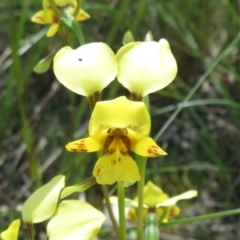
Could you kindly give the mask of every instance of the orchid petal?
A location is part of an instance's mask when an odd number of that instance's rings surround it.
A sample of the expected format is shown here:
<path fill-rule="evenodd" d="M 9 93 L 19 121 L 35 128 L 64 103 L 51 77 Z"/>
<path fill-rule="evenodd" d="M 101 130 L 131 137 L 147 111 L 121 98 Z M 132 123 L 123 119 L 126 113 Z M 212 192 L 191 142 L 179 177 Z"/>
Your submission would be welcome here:
<path fill-rule="evenodd" d="M 174 79 L 176 75 L 177 71 L 177 65 L 174 57 L 171 52 L 169 44 L 165 39 L 162 39 L 158 42 L 138 42 L 130 43 L 124 46 L 118 51 L 116 56 L 117 58 L 119 68 L 117 77 L 119 82 L 132 93 L 136 94 L 137 96 L 144 97 L 150 93 L 155 92 L 165 87 L 171 83 Z"/>
<path fill-rule="evenodd" d="M 108 135 L 106 132 L 101 132 L 90 137 L 74 141 L 67 144 L 66 147 L 67 150 L 73 152 L 93 152 L 98 151 L 103 149 L 104 147 L 105 140 Z"/>
<path fill-rule="evenodd" d="M 91 96 L 95 92 L 101 92 L 107 85 L 113 81 L 116 76 L 117 72 L 117 64 L 115 55 L 108 45 L 104 43 L 99 42 L 97 43 L 92 43 L 84 45 L 74 50 L 69 47 L 64 47 L 58 51 L 54 59 L 53 69 L 55 74 L 57 78 L 65 87 L 74 92 L 81 95 L 86 96 Z"/>
<path fill-rule="evenodd" d="M 168 154 L 162 150 L 155 142 L 152 138 L 148 137 L 145 135 L 137 133 L 129 133 L 128 136 L 131 142 L 130 146 L 130 150 L 134 152 L 139 155 L 147 157 L 154 157 L 166 155 Z"/>
<path fill-rule="evenodd" d="M 79 10 L 77 17 L 76 15 L 76 21 L 82 21 L 86 20 L 90 18 L 90 15 L 85 11 L 81 9 L 80 8 L 80 12 Z"/>
<path fill-rule="evenodd" d="M 157 204 L 156 205 L 157 209 L 159 207 L 165 207 L 175 205 L 179 200 L 188 199 L 198 196 L 196 195 L 198 194 L 196 190 L 190 190 L 188 191 L 187 191 L 181 194 L 170 198 L 164 201 L 162 201 Z"/>
<path fill-rule="evenodd" d="M 134 102 L 129 100 L 125 97 L 119 97 L 113 100 L 98 102 L 95 107 L 90 120 L 89 127 L 89 132 L 90 136 L 99 132 L 112 128 L 126 128 L 131 130 L 137 132 L 148 135 L 150 130 L 150 118 L 147 110 L 143 102 Z"/>
<path fill-rule="evenodd" d="M 95 166 L 93 171 L 93 175 L 96 179 L 99 185 L 100 184 L 112 184 L 116 182 L 123 181 L 139 181 L 140 179 L 140 175 L 135 161 L 128 155 L 127 154 L 123 155 L 119 150 L 120 149 L 116 149 L 116 152 L 112 154 L 107 153 L 102 156 L 97 162 Z"/>
<path fill-rule="evenodd" d="M 51 37 L 55 35 L 59 28 L 59 24 L 52 24 L 52 27 L 51 25 L 47 32 L 47 37 Z"/>
<path fill-rule="evenodd" d="M 40 11 L 34 14 L 31 19 L 32 22 L 40 24 L 46 24 L 52 22 L 50 21 L 51 22 L 46 22 L 44 15 L 45 17 L 44 12 L 43 10 L 41 11 Z"/>

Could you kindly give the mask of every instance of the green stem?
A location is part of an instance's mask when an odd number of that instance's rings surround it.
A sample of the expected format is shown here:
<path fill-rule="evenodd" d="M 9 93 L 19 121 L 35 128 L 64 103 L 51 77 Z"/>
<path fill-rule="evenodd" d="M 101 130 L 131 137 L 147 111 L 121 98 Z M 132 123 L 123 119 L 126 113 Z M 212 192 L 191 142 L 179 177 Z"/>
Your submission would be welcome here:
<path fill-rule="evenodd" d="M 92 112 L 94 110 L 95 104 L 99 101 L 100 97 L 100 92 L 92 92 L 94 93 L 86 98 L 88 98 L 91 110 Z"/>
<path fill-rule="evenodd" d="M 148 158 L 136 155 L 135 154 L 137 162 L 141 179 L 140 180 L 138 183 L 138 206 L 137 210 L 138 218 L 137 237 L 138 240 L 142 240 L 143 238 L 143 220 L 144 222 L 143 215 L 143 210 L 144 198 L 143 191 L 145 183 L 145 174 L 147 159 Z M 145 103 L 146 107 L 150 113 L 149 97 L 147 96 L 142 99 L 141 98 L 139 95 L 139 99 L 135 95 L 136 99 L 135 100 L 140 100 L 140 99 Z M 134 95 L 132 95 L 133 97 L 135 96 Z"/>
<path fill-rule="evenodd" d="M 139 182 L 138 180 L 138 206 L 137 210 L 138 224 L 137 232 L 138 232 L 137 238 L 138 240 L 142 240 L 143 238 L 143 206 L 144 200 L 143 202 L 144 197 L 143 194 L 143 190 L 145 183 L 145 173 L 147 158 L 145 157 L 137 156 L 136 154 L 136 158 L 138 165 L 140 176 L 141 178 Z"/>
<path fill-rule="evenodd" d="M 29 240 L 34 240 L 34 228 L 32 223 L 28 223 L 26 224 L 28 233 Z"/>
<path fill-rule="evenodd" d="M 80 44 L 80 45 L 84 45 L 86 42 L 82 31 L 81 24 L 77 24 L 77 22 L 75 22 L 76 27 L 75 28 L 75 32 L 77 37 Z"/>
<path fill-rule="evenodd" d="M 219 218 L 229 216 L 240 214 L 240 208 L 232 210 L 231 210 L 219 212 L 217 213 L 203 215 L 195 217 L 188 218 L 172 221 L 167 222 L 169 223 L 165 223 L 162 225 L 169 225 L 189 223 L 197 221 L 202 221 L 211 219 L 215 218 Z"/>
<path fill-rule="evenodd" d="M 58 9 L 54 1 L 55 0 L 49 0 L 50 6 L 51 8 L 58 20 L 60 19 L 60 14 Z"/>
<path fill-rule="evenodd" d="M 82 2 L 82 0 L 78 0 L 77 3 L 77 4 L 74 14 L 75 19 L 76 18 L 81 8 Z"/>
<path fill-rule="evenodd" d="M 126 240 L 126 228 L 125 211 L 125 201 L 124 203 L 125 195 L 124 184 L 121 180 L 121 182 L 118 182 L 118 202 L 119 216 L 120 232 L 121 236 L 121 240 Z"/>
<path fill-rule="evenodd" d="M 80 45 L 84 45 L 86 42 L 82 31 L 81 24 L 76 21 L 74 17 L 69 11 L 68 9 L 64 9 L 62 12 L 62 17 L 61 19 L 63 24 L 64 24 L 68 31 L 69 31 L 74 34 L 77 38 L 80 44 Z"/>
<path fill-rule="evenodd" d="M 101 185 L 102 190 L 104 197 L 106 205 L 108 212 L 110 218 L 115 232 L 117 236 L 117 239 L 120 240 L 121 240 L 121 236 L 118 225 L 117 224 L 116 220 L 112 211 L 111 204 L 109 200 L 109 196 L 107 186 L 105 185 Z"/>

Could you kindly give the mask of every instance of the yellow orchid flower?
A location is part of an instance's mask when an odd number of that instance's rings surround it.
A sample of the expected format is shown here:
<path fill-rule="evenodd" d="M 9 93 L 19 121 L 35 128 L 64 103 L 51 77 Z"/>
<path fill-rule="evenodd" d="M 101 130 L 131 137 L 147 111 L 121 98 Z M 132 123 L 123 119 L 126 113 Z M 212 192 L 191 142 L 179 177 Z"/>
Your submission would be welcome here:
<path fill-rule="evenodd" d="M 0 235 L 1 239 L 4 240 L 17 240 L 18 238 L 19 231 L 20 225 L 20 219 L 16 219 L 18 220 L 14 220 L 9 226 L 7 230 L 3 231 Z"/>
<path fill-rule="evenodd" d="M 47 33 L 47 37 L 51 37 L 56 34 L 59 28 L 60 23 L 59 20 L 52 10 L 50 5 L 49 0 L 43 0 L 43 10 L 40 11 L 35 14 L 31 19 L 31 21 L 36 23 L 39 24 L 52 24 Z M 54 0 L 56 5 L 58 9 L 68 8 L 73 15 L 75 11 L 77 6 L 77 1 L 75 0 Z M 75 17 L 76 21 L 82 21 L 86 20 L 91 17 L 88 13 L 81 9 L 80 10 L 77 16 Z"/>
<path fill-rule="evenodd" d="M 136 163 L 129 154 L 129 150 L 134 152 L 142 156 L 151 157 L 161 156 L 166 154 L 154 141 L 152 138 L 148 137 L 150 130 L 150 117 L 144 103 L 140 102 L 134 102 L 129 100 L 125 97 L 119 97 L 113 100 L 107 101 L 97 102 L 92 114 L 89 125 L 89 137 L 68 143 L 66 147 L 68 151 L 79 152 L 92 152 L 104 150 L 104 154 L 98 160 L 93 171 L 93 175 L 99 184 L 112 184 L 119 181 L 134 182 L 140 180 L 140 175 Z"/>
<path fill-rule="evenodd" d="M 191 190 L 171 198 L 158 187 L 155 185 L 150 181 L 149 180 L 144 188 L 144 204 L 143 209 L 144 219 L 146 219 L 148 213 L 153 212 L 155 212 L 158 216 L 159 221 L 165 223 L 169 221 L 167 220 L 176 216 L 180 214 L 180 210 L 176 205 L 176 203 L 180 200 L 193 198 L 193 197 L 197 196 L 197 191 L 195 190 Z M 138 205 L 137 200 L 138 202 L 138 200 L 137 196 L 134 200 L 130 209 L 128 213 L 128 218 L 132 220 L 137 221 L 137 217 L 136 208 Z"/>
<path fill-rule="evenodd" d="M 177 72 L 177 65 L 174 57 L 171 52 L 169 44 L 166 39 L 162 39 L 158 42 L 151 41 L 147 42 L 134 42 L 127 44 L 120 49 L 117 53 L 116 57 L 118 62 L 118 73 L 117 77 L 119 82 L 126 88 L 130 91 L 135 98 L 141 100 L 145 96 L 151 93 L 162 89 L 168 85 L 173 81 L 176 76 Z"/>
<path fill-rule="evenodd" d="M 54 72 L 57 78 L 65 87 L 78 94 L 89 97 L 93 95 L 97 92 L 100 93 L 108 84 L 114 80 L 117 74 L 117 65 L 116 58 L 114 53 L 107 44 L 99 42 L 94 43 L 86 44 L 74 50 L 67 46 L 60 49 L 54 58 L 53 65 Z"/>

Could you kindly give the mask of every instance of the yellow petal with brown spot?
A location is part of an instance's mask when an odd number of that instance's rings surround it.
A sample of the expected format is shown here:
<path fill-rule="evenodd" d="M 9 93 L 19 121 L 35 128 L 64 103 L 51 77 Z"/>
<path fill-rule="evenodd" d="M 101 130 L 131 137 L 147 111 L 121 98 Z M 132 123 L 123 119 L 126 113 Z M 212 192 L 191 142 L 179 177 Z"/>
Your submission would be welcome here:
<path fill-rule="evenodd" d="M 102 133 L 97 134 L 90 137 L 78 140 L 71 142 L 66 145 L 66 149 L 71 152 L 93 152 L 98 151 L 103 149 L 104 147 L 105 140 L 108 134 L 106 132 L 102 132 Z"/>
<path fill-rule="evenodd" d="M 50 22 L 46 22 L 44 16 L 44 11 L 42 10 L 38 12 L 31 18 L 31 20 L 32 22 L 40 24 L 46 24 Z"/>
<path fill-rule="evenodd" d="M 166 155 L 168 154 L 162 150 L 155 142 L 152 138 L 148 137 L 145 135 L 137 133 L 130 133 L 127 135 L 131 142 L 130 146 L 130 150 L 134 152 L 139 155 L 147 157 L 154 157 Z"/>
<path fill-rule="evenodd" d="M 76 21 L 82 21 L 86 20 L 90 18 L 90 15 L 85 11 L 81 9 L 80 8 L 80 12 L 79 10 L 77 17 L 76 15 Z"/>

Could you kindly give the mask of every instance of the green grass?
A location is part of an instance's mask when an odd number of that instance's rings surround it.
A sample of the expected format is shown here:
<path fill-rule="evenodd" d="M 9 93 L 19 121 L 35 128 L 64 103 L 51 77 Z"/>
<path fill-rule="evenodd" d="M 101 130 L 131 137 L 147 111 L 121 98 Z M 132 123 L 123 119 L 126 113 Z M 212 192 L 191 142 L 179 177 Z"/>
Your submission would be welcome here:
<path fill-rule="evenodd" d="M 240 77 L 239 58 L 240 36 L 239 4 L 237 0 L 229 1 L 225 0 L 219 1 L 196 0 L 192 1 L 159 1 L 155 0 L 145 1 L 84 1 L 84 8 L 92 17 L 81 25 L 87 42 L 102 41 L 108 43 L 115 52 L 121 47 L 123 34 L 128 30 L 132 31 L 136 40 L 143 40 L 147 31 L 151 30 L 155 39 L 165 38 L 169 41 L 179 67 L 179 73 L 177 79 L 165 89 L 150 96 L 152 115 L 152 136 L 168 152 L 168 156 L 158 159 L 148 160 L 147 179 L 153 180 L 172 196 L 188 189 L 198 189 L 199 197 L 193 200 L 179 204 L 182 208 L 181 218 L 234 209 L 239 207 L 240 193 L 239 181 L 240 131 Z M 12 0 L 0 3 L 0 53 L 0 137 L 1 143 L 0 150 L 0 231 L 4 229 L 10 221 L 21 214 L 14 209 L 25 201 L 29 193 L 59 173 L 67 175 L 67 184 L 73 184 L 81 181 L 90 176 L 96 158 L 94 154 L 79 154 L 66 152 L 64 147 L 67 142 L 87 135 L 87 130 L 90 113 L 88 102 L 83 97 L 75 95 L 57 83 L 52 69 L 41 75 L 34 74 L 32 69 L 40 59 L 45 57 L 60 44 L 58 37 L 45 38 L 46 27 L 30 23 L 31 16 L 41 8 L 41 1 L 22 1 Z M 162 227 L 163 239 L 169 239 L 167 234 L 177 236 L 181 239 L 238 239 L 240 235 L 237 224 L 239 217 L 233 216 L 188 224 Z M 102 99 L 112 99 L 117 96 L 129 93 L 115 81 L 103 93 Z M 96 186 L 85 194 L 91 203 L 99 205 L 101 201 L 101 190 Z M 73 40 L 71 46 L 78 47 L 77 41 Z"/>

